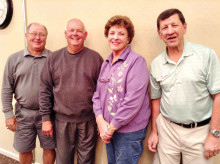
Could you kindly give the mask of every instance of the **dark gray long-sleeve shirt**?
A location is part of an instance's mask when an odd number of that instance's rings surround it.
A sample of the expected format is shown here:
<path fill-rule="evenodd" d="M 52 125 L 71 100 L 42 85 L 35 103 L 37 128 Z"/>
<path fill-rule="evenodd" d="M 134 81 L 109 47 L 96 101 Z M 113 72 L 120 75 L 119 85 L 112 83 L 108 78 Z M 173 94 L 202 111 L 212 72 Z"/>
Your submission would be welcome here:
<path fill-rule="evenodd" d="M 75 54 L 70 54 L 65 47 L 49 55 L 44 67 L 41 75 L 40 94 L 40 113 L 42 116 L 42 120 L 45 121 L 50 120 L 50 114 L 53 109 L 56 113 L 56 119 L 66 122 L 73 122 L 77 123 L 87 121 L 95 118 L 93 112 L 93 108 L 92 97 L 94 92 L 95 92 L 97 80 L 103 59 L 98 53 L 90 49 L 85 47 L 79 52 Z"/>
<path fill-rule="evenodd" d="M 35 56 L 31 55 L 27 49 L 25 49 L 11 55 L 8 59 L 5 67 L 3 79 L 2 90 L 1 95 L 3 107 L 3 111 L 5 115 L 5 119 L 6 118 L 14 117 L 14 115 L 12 103 L 13 95 L 16 100 L 17 105 L 18 104 L 24 108 L 32 110 L 35 110 L 39 108 L 39 91 L 40 75 L 47 56 L 47 55 L 52 52 L 46 49 L 39 56 Z"/>

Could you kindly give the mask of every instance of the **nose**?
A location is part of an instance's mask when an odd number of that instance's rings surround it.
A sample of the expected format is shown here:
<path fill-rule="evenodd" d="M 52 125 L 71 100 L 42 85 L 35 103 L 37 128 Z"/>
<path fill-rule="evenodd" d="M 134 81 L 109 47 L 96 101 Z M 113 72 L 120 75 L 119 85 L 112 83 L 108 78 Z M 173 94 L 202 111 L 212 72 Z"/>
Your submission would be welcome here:
<path fill-rule="evenodd" d="M 73 36 L 74 35 L 77 35 L 78 31 L 76 30 L 72 31 Z"/>
<path fill-rule="evenodd" d="M 114 34 L 113 37 L 115 39 L 119 38 L 118 37 L 118 34 Z"/>
<path fill-rule="evenodd" d="M 168 35 L 173 34 L 174 30 L 172 27 L 173 26 L 168 26 L 167 34 L 170 34 Z"/>
<path fill-rule="evenodd" d="M 36 37 L 36 39 L 41 39 L 40 34 L 37 34 Z"/>

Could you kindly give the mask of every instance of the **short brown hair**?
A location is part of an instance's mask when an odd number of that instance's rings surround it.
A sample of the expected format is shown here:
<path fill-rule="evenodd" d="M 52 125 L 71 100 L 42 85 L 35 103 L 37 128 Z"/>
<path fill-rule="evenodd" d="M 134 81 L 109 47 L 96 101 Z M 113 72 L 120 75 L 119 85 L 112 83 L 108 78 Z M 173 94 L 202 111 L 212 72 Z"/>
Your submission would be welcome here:
<path fill-rule="evenodd" d="M 177 9 L 173 8 L 172 9 L 168 9 L 164 11 L 158 16 L 157 21 L 157 28 L 159 31 L 160 27 L 160 21 L 170 17 L 171 16 L 175 14 L 178 14 L 179 18 L 183 25 L 184 23 L 185 25 L 185 19 L 181 11 Z"/>
<path fill-rule="evenodd" d="M 111 27 L 116 25 L 119 26 L 126 28 L 126 29 L 128 33 L 128 37 L 130 38 L 129 43 L 130 44 L 134 36 L 134 31 L 135 33 L 133 23 L 131 21 L 127 16 L 116 15 L 109 19 L 105 26 L 105 32 L 104 30 L 105 37 L 108 37 L 109 30 Z"/>

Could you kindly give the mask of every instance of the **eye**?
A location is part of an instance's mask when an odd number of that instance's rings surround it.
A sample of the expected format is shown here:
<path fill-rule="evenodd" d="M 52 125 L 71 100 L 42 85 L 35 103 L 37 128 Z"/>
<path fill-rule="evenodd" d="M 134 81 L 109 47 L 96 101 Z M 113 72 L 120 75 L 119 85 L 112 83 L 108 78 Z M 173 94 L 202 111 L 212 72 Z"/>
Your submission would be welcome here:
<path fill-rule="evenodd" d="M 126 35 L 122 32 L 120 32 L 119 35 L 123 36 Z"/>
<path fill-rule="evenodd" d="M 166 30 L 168 27 L 166 26 L 164 27 L 162 27 L 162 31 Z"/>
<path fill-rule="evenodd" d="M 39 36 L 41 37 L 45 37 L 47 35 L 40 33 Z"/>
<path fill-rule="evenodd" d="M 114 33 L 115 32 L 111 31 L 110 30 L 109 35 L 114 35 Z"/>

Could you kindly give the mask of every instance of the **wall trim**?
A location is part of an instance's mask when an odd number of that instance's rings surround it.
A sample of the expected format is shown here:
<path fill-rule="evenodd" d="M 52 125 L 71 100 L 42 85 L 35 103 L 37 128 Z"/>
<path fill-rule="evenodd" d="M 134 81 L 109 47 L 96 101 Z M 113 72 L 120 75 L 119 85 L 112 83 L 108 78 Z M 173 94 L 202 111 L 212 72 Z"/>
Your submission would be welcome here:
<path fill-rule="evenodd" d="M 19 155 L 11 152 L 2 148 L 0 148 L 0 153 L 15 160 L 19 161 Z"/>
<path fill-rule="evenodd" d="M 2 148 L 0 148 L 0 153 L 15 160 L 19 161 L 19 155 L 15 153 L 13 153 L 9 151 Z M 32 164 L 41 164 L 36 162 L 34 163 Z"/>

